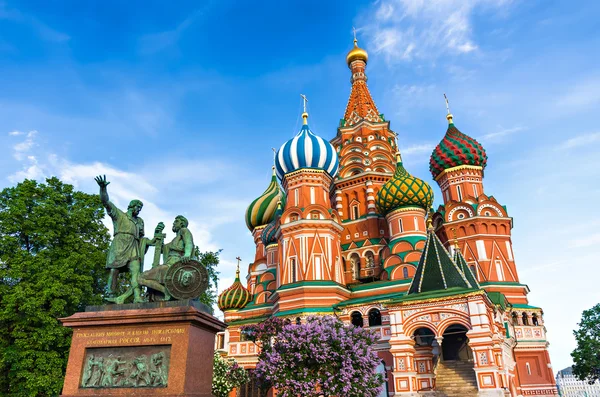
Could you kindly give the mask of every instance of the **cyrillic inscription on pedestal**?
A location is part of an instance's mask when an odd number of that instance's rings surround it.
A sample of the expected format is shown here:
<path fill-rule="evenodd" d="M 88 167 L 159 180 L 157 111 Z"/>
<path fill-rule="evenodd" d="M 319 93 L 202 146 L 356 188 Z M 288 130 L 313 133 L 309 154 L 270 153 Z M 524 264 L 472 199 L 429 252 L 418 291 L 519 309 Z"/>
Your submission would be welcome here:
<path fill-rule="evenodd" d="M 107 348 L 86 348 L 85 353 L 84 363 L 80 388 L 163 388 L 168 386 L 168 378 L 171 348 L 170 344 L 156 346 L 115 347 Z"/>

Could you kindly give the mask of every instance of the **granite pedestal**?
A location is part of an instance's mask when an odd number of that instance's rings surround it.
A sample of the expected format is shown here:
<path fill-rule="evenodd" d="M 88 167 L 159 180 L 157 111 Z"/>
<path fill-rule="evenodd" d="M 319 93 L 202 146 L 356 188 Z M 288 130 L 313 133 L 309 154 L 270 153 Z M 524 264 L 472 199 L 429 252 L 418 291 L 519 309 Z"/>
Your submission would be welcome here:
<path fill-rule="evenodd" d="M 176 301 L 170 302 L 99 306 L 88 307 L 85 311 L 61 320 L 63 325 L 74 330 L 62 395 L 66 397 L 97 396 L 111 396 L 212 397 L 211 391 L 215 334 L 225 329 L 226 325 L 210 314 L 206 306 L 196 301 Z"/>

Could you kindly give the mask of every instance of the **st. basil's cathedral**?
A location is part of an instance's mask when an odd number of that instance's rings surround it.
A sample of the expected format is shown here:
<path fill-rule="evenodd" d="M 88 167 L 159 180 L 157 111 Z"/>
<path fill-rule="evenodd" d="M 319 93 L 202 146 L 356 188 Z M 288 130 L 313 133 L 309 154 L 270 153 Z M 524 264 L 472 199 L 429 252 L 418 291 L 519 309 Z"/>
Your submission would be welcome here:
<path fill-rule="evenodd" d="M 355 43 L 345 59 L 351 72 L 351 93 L 335 137 L 328 141 L 310 130 L 307 110 L 302 114 L 303 124 L 297 135 L 283 144 L 276 154 L 272 178 L 266 190 L 247 207 L 246 222 L 254 238 L 256 253 L 243 283 L 238 270 L 234 284 L 220 294 L 218 302 L 229 328 L 217 337 L 217 349 L 251 371 L 258 359 L 257 347 L 240 332 L 241 327 L 276 316 L 299 322 L 309 315 L 335 315 L 344 322 L 373 329 L 379 336 L 377 350 L 382 362 L 378 370 L 388 379 L 380 396 L 450 395 L 454 396 L 557 396 L 548 348 L 542 308 L 528 303 L 528 286 L 519 279 L 511 242 L 512 219 L 503 205 L 484 189 L 484 172 L 488 159 L 483 145 L 458 129 L 449 110 L 447 116 L 448 128 L 430 157 L 430 173 L 442 192 L 443 204 L 433 211 L 433 191 L 429 183 L 413 175 L 405 168 L 390 123 L 376 106 L 367 86 L 366 67 L 369 55 Z M 258 390 L 251 383 L 236 391 L 238 396 L 259 396 Z"/>

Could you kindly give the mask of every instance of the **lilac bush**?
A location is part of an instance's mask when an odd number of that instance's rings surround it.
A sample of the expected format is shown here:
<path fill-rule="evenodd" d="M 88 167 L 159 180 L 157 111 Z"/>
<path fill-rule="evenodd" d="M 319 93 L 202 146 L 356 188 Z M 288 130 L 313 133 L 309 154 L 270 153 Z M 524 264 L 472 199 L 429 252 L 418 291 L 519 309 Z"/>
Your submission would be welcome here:
<path fill-rule="evenodd" d="M 307 317 L 306 324 L 285 324 L 278 319 L 265 322 L 246 330 L 249 334 L 253 333 L 262 348 L 255 372 L 256 377 L 266 385 L 271 385 L 277 389 L 279 397 L 317 397 L 321 396 L 358 397 L 377 397 L 385 379 L 375 371 L 380 361 L 373 347 L 378 337 L 371 330 L 345 325 L 333 316 L 317 317 Z"/>

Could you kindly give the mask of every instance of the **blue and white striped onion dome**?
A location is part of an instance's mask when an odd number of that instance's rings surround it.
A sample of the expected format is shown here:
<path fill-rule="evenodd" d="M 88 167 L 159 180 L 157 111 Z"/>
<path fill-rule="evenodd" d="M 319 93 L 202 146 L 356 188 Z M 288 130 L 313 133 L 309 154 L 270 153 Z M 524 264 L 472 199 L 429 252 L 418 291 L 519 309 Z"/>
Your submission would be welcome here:
<path fill-rule="evenodd" d="M 305 119 L 305 123 L 299 132 L 295 137 L 283 144 L 276 154 L 276 159 L 275 163 L 277 176 L 282 181 L 285 174 L 304 168 L 321 169 L 327 172 L 332 178 L 335 177 L 339 169 L 339 160 L 336 152 L 333 146 L 327 141 L 313 133 L 308 126 Z"/>

